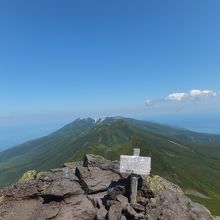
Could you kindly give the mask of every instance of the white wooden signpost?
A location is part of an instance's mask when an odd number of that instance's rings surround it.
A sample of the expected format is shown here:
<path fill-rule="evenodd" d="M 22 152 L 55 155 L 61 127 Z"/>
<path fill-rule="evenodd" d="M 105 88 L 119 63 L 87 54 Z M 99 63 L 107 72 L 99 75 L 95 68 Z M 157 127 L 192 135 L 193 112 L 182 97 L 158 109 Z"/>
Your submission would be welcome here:
<path fill-rule="evenodd" d="M 138 181 L 137 176 L 133 175 L 135 174 L 142 175 L 148 175 L 150 174 L 151 166 L 151 157 L 143 157 L 139 156 L 140 152 L 140 149 L 138 148 L 134 148 L 133 151 L 133 156 L 123 155 L 120 156 L 120 172 L 123 173 L 127 173 L 131 174 L 131 190 L 130 188 L 131 193 L 130 197 L 131 203 L 135 203 L 136 201 L 137 191 Z"/>

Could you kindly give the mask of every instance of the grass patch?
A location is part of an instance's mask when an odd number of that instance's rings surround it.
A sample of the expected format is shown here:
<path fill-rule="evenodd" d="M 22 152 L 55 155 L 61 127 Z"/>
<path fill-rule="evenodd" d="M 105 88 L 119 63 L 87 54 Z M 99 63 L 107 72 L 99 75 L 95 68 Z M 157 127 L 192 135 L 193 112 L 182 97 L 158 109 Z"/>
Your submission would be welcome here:
<path fill-rule="evenodd" d="M 196 197 L 191 195 L 187 195 L 191 200 L 192 198 L 192 201 L 203 205 L 210 211 L 212 215 L 216 216 L 220 216 L 220 198 L 213 198 L 207 199 Z"/>

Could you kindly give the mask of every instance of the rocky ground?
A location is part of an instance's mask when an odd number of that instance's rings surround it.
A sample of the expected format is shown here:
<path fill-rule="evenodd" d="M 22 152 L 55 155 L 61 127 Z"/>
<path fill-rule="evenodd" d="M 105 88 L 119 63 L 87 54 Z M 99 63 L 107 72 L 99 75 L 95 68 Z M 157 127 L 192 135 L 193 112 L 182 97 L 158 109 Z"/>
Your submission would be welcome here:
<path fill-rule="evenodd" d="M 129 185 L 130 181 L 128 177 L 119 173 L 119 163 L 108 161 L 99 156 L 91 155 L 86 155 L 84 162 L 65 164 L 65 167 L 44 172 L 37 173 L 34 171 L 30 171 L 24 174 L 20 181 L 15 184 L 0 191 L 0 220 L 42 220 L 46 219 L 67 220 L 102 220 L 106 219 L 113 220 L 139 219 L 158 220 L 211 220 L 213 218 L 207 209 L 200 205 L 194 203 L 184 195 L 181 189 L 176 185 L 158 176 L 138 177 L 138 188 L 137 203 L 129 203 L 130 186 Z"/>

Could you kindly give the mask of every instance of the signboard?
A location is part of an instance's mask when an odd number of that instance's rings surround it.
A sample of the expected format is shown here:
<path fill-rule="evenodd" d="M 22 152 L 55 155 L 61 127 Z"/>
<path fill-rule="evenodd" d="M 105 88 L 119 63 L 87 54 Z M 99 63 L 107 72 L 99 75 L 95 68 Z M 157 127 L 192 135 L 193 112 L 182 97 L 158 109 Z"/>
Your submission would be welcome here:
<path fill-rule="evenodd" d="M 121 155 L 120 158 L 120 172 L 123 173 L 131 173 L 141 175 L 148 175 L 150 174 L 151 166 L 151 157 L 132 156 L 125 155 Z"/>

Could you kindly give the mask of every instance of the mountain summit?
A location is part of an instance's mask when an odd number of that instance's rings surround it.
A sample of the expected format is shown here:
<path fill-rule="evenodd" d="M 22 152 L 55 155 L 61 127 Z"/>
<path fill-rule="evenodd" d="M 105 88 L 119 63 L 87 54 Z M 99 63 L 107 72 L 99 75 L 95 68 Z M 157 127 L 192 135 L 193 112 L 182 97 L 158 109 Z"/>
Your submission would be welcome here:
<path fill-rule="evenodd" d="M 106 219 L 111 220 L 139 220 L 144 219 L 153 220 L 157 219 L 164 220 L 170 219 L 175 220 L 213 220 L 213 218 L 207 209 L 200 205 L 194 203 L 184 195 L 181 189 L 176 185 L 158 176 L 148 176 L 143 178 L 139 175 L 137 200 L 134 204 L 129 201 L 130 189 L 130 178 L 119 173 L 119 163 L 116 161 L 112 162 L 107 160 L 100 156 L 90 155 L 86 155 L 83 163 L 79 162 L 66 164 L 65 168 L 53 169 L 47 172 L 41 172 L 37 174 L 35 170 L 25 173 L 18 183 L 5 189 L 0 192 L 0 219 L 9 220 L 13 219 L 20 220 L 29 220 L 33 219 L 38 220 L 50 219 L 75 220 L 102 220 Z"/>

